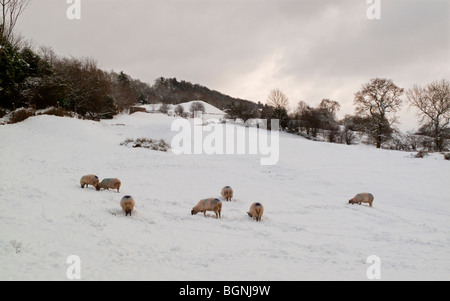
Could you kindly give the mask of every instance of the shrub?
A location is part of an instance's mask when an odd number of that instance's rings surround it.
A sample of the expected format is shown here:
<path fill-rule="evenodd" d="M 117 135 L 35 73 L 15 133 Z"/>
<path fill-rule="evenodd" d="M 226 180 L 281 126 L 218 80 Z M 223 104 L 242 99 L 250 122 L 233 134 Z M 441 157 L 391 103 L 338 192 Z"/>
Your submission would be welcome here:
<path fill-rule="evenodd" d="M 341 138 L 342 142 L 346 142 L 344 143 L 351 146 L 356 139 L 356 137 L 355 132 L 351 130 L 348 126 L 345 126 L 341 134 L 342 136 Z"/>
<path fill-rule="evenodd" d="M 28 118 L 35 115 L 35 113 L 34 109 L 30 108 L 20 108 L 10 113 L 12 115 L 11 116 L 8 123 L 12 124 L 20 122 L 27 119 Z"/>
<path fill-rule="evenodd" d="M 334 143 L 338 142 L 339 134 L 339 127 L 337 126 L 332 126 L 328 132 L 325 138 L 329 141 L 328 142 Z"/>
<path fill-rule="evenodd" d="M 444 156 L 445 161 L 446 160 L 450 160 L 450 153 L 445 153 L 443 154 Z"/>
<path fill-rule="evenodd" d="M 160 107 L 160 112 L 164 114 L 167 114 L 170 108 L 168 104 L 166 103 L 162 103 Z"/>
<path fill-rule="evenodd" d="M 418 151 L 414 157 L 417 158 L 423 158 L 428 155 L 428 152 L 420 150 L 421 151 Z"/>
<path fill-rule="evenodd" d="M 175 113 L 179 116 L 183 116 L 184 114 L 184 107 L 181 105 L 177 105 L 175 109 Z"/>
<path fill-rule="evenodd" d="M 130 146 L 134 148 L 145 148 L 153 150 L 167 152 L 170 147 L 170 145 L 162 139 L 158 140 L 151 139 L 145 138 L 141 138 L 135 139 L 128 138 L 119 145 Z"/>
<path fill-rule="evenodd" d="M 55 116 L 62 117 L 66 116 L 65 110 L 63 108 L 49 107 L 49 108 L 42 110 L 37 113 L 37 115 L 51 115 Z"/>
<path fill-rule="evenodd" d="M 200 112 L 205 113 L 205 108 L 203 104 L 204 103 L 198 102 L 193 102 L 190 107 L 191 116 L 194 117 L 195 113 L 196 112 Z"/>
<path fill-rule="evenodd" d="M 9 111 L 5 109 L 0 107 L 0 118 L 2 118 L 6 115 L 7 115 Z"/>

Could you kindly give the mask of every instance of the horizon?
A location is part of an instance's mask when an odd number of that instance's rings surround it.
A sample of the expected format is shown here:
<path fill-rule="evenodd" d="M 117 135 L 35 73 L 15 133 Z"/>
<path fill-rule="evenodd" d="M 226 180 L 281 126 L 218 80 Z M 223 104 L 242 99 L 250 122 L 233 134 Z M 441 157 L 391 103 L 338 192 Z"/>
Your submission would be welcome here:
<path fill-rule="evenodd" d="M 358 3 L 347 0 L 314 2 L 305 0 L 261 1 L 204 1 L 200 0 L 180 1 L 127 1 L 80 1 L 79 19 L 70 19 L 68 14 L 74 1 L 41 0 L 31 2 L 17 23 L 17 31 L 37 46 L 51 47 L 59 56 L 93 57 L 102 69 L 125 73 L 150 85 L 158 77 L 183 79 L 236 98 L 265 103 L 270 90 L 278 88 L 288 96 L 291 111 L 301 99 L 315 108 L 324 97 L 341 103 L 338 119 L 347 114 L 354 114 L 353 97 L 362 85 L 377 77 L 392 79 L 395 84 L 406 90 L 417 84 L 423 86 L 437 80 L 450 79 L 450 3 L 444 0 L 386 1 L 362 1 Z M 404 101 L 399 115 L 401 131 L 418 130 L 419 124 L 415 111 Z"/>

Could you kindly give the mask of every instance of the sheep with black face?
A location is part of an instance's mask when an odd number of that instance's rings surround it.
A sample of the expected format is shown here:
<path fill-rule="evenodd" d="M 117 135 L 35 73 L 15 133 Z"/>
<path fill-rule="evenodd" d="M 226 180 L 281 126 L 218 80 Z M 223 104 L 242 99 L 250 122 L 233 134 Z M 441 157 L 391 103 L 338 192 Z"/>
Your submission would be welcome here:
<path fill-rule="evenodd" d="M 193 207 L 191 211 L 191 215 L 195 215 L 200 212 L 203 212 L 205 217 L 206 217 L 206 211 L 212 211 L 216 214 L 216 218 L 221 218 L 221 215 L 222 203 L 219 199 L 215 198 L 209 198 L 207 199 L 203 199 L 198 202 L 196 206 Z"/>
<path fill-rule="evenodd" d="M 90 175 L 84 175 L 80 180 L 80 182 L 81 188 L 88 187 L 89 185 L 93 186 L 98 190 L 100 190 L 99 183 L 99 179 L 96 175 L 92 174 L 88 174 Z"/>
<path fill-rule="evenodd" d="M 262 204 L 258 202 L 256 202 L 252 204 L 248 212 L 247 213 L 252 219 L 256 219 L 256 221 L 261 221 L 262 216 L 264 211 L 264 208 Z"/>
<path fill-rule="evenodd" d="M 349 200 L 349 204 L 355 204 L 368 203 L 371 208 L 374 198 L 374 196 L 370 193 L 360 193 L 356 195 L 351 199 Z"/>
<path fill-rule="evenodd" d="M 133 198 L 131 196 L 127 195 L 121 199 L 120 204 L 122 208 L 122 209 L 125 213 L 125 214 L 127 217 L 129 213 L 130 217 L 132 212 L 133 211 L 135 206 L 135 202 Z"/>

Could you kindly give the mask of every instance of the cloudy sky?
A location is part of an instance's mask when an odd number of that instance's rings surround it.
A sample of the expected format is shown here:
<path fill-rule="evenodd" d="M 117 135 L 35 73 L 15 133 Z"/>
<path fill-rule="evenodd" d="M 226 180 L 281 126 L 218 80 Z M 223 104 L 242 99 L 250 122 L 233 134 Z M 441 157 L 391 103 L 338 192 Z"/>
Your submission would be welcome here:
<path fill-rule="evenodd" d="M 389 78 L 402 88 L 409 88 L 414 84 L 425 85 L 435 80 L 450 79 L 450 1 L 444 0 L 81 0 L 81 20 L 70 20 L 66 13 L 74 0 L 32 0 L 16 27 L 25 38 L 32 40 L 35 47 L 50 46 L 58 55 L 79 57 L 88 56 L 96 59 L 100 67 L 106 70 L 122 71 L 145 82 L 152 83 L 158 77 L 174 77 L 203 85 L 231 96 L 264 103 L 271 89 L 280 88 L 288 97 L 293 110 L 300 99 L 316 107 L 324 97 L 341 102 L 340 117 L 353 112 L 353 97 L 363 84 L 375 77 Z M 401 129 L 412 129 L 418 126 L 413 110 L 407 110 L 407 105 L 401 113 Z M 369 19 L 367 11 L 372 12 L 376 1 L 380 2 L 379 19 Z"/>

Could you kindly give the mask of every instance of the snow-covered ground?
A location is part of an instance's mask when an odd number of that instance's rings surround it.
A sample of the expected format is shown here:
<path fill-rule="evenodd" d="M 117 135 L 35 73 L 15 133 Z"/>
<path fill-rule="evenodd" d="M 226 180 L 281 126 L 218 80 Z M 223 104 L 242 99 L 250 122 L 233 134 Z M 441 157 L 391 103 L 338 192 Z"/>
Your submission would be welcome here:
<path fill-rule="evenodd" d="M 261 167 L 258 155 L 182 155 L 121 146 L 125 138 L 146 138 L 171 140 L 177 133 L 170 130 L 172 122 L 177 118 L 161 114 L 136 113 L 131 115 L 120 115 L 111 120 L 97 122 L 51 116 L 36 116 L 17 124 L 0 126 L 0 280 L 65 280 L 69 255 L 80 256 L 81 280 L 367 280 L 368 257 L 375 254 L 380 260 L 381 280 L 450 280 L 450 163 L 438 154 L 415 160 L 409 153 L 376 149 L 365 145 L 350 146 L 309 141 L 297 136 L 280 133 L 280 157 L 277 165 Z M 231 185 L 236 193 L 232 202 L 223 202 L 222 219 L 190 214 L 191 209 L 201 198 L 220 197 L 221 187 Z M 123 181 L 120 193 L 89 188 L 81 189 L 79 183 L 81 176 L 90 173 L 98 174 L 99 178 L 116 177 Z M 349 205 L 347 201 L 357 193 L 368 191 L 376 197 L 372 208 L 365 205 Z M 262 222 L 251 221 L 245 212 L 255 200 L 266 206 Z M 125 217 L 120 208 L 120 199 L 129 193 L 136 201 L 136 209 L 132 216 Z"/>
<path fill-rule="evenodd" d="M 199 103 L 203 105 L 205 109 L 205 117 L 210 118 L 216 118 L 218 119 L 225 118 L 226 113 L 223 111 L 219 109 L 204 101 L 198 100 L 193 100 L 195 101 L 191 101 L 179 104 L 183 108 L 184 112 L 187 112 L 188 114 L 193 103 Z M 141 105 L 139 106 L 144 108 L 149 112 L 158 112 L 162 104 L 158 103 L 157 104 L 153 104 Z M 168 106 L 168 115 L 174 116 L 175 114 L 175 110 L 178 105 L 174 105 L 170 104 Z"/>

